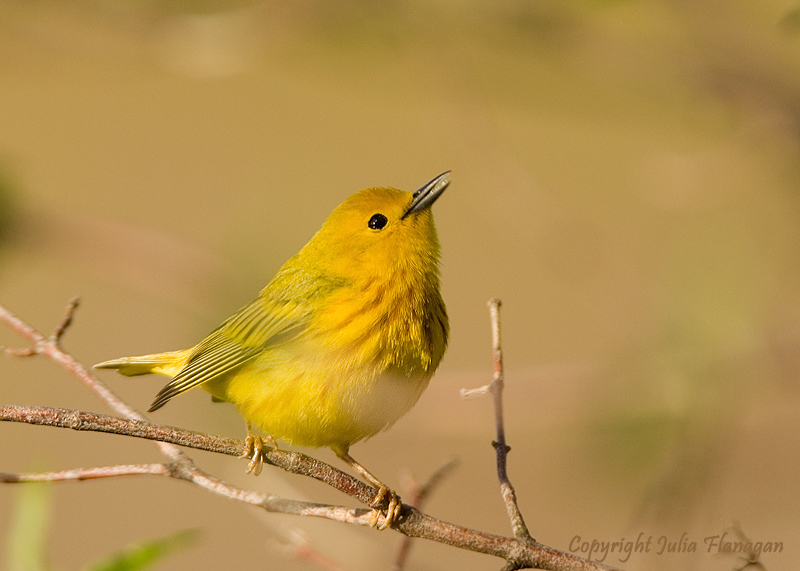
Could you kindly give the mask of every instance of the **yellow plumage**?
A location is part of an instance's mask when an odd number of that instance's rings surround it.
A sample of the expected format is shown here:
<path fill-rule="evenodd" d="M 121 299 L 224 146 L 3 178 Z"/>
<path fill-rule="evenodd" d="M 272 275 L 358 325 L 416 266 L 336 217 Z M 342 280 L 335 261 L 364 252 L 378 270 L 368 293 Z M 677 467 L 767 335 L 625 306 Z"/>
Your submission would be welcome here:
<path fill-rule="evenodd" d="M 235 404 L 247 422 L 269 437 L 302 446 L 329 447 L 350 463 L 349 446 L 390 426 L 414 405 L 442 359 L 447 344 L 448 322 L 438 278 L 439 246 L 430 207 L 450 182 L 449 172 L 438 176 L 414 194 L 390 188 L 370 188 L 357 192 L 334 210 L 314 237 L 297 254 L 288 260 L 255 300 L 240 310 L 193 348 L 187 350 L 114 360 L 98 364 L 97 368 L 113 368 L 126 375 L 158 373 L 174 377 L 157 396 L 150 410 L 157 410 L 171 398 L 199 385 L 218 399 Z"/>

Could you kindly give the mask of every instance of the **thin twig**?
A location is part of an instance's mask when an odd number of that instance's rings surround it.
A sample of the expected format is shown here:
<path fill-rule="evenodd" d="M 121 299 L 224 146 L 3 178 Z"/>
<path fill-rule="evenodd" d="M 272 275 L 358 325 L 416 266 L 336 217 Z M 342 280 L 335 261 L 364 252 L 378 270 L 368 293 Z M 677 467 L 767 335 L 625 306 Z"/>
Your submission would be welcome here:
<path fill-rule="evenodd" d="M 299 561 L 301 561 L 327 571 L 345 571 L 344 568 L 322 554 L 317 550 L 313 546 L 306 535 L 297 529 L 289 531 L 289 535 L 286 541 L 281 541 L 277 542 L 277 546 Z"/>
<path fill-rule="evenodd" d="M 61 338 L 72 323 L 75 311 L 76 311 L 80 303 L 80 298 L 77 296 L 70 300 L 65 310 L 65 313 L 60 322 L 55 329 L 50 339 L 53 343 L 57 344 L 60 343 Z"/>
<path fill-rule="evenodd" d="M 168 475 L 169 469 L 165 464 L 159 463 L 149 464 L 121 465 L 87 468 L 38 473 L 0 473 L 0 483 L 52 482 L 73 480 L 78 481 L 128 475 Z"/>
<path fill-rule="evenodd" d="M 497 471 L 501 492 L 511 523 L 514 536 L 524 541 L 534 541 L 525 523 L 517 502 L 516 494 L 507 472 L 507 455 L 511 448 L 506 443 L 504 426 L 502 394 L 504 387 L 504 377 L 499 309 L 501 305 L 501 299 L 493 298 L 488 301 L 492 328 L 493 378 L 490 384 L 473 389 L 461 389 L 461 397 L 468 398 L 490 394 L 493 398 L 495 416 L 496 438 L 491 444 L 495 448 Z"/>
<path fill-rule="evenodd" d="M 410 500 L 408 504 L 418 509 L 421 509 L 426 499 L 437 484 L 441 482 L 447 474 L 455 468 L 458 464 L 458 458 L 452 458 L 429 477 L 426 483 L 421 486 L 412 478 L 409 476 L 407 488 L 409 492 Z M 402 571 L 405 565 L 409 555 L 412 542 L 410 537 L 406 536 L 401 539 L 391 570 L 394 571 Z"/>
<path fill-rule="evenodd" d="M 504 426 L 502 393 L 504 388 L 504 376 L 500 327 L 500 312 L 501 300 L 493 297 L 488 303 L 491 317 L 493 344 L 493 379 L 490 385 L 490 391 L 493 397 L 497 438 L 493 443 L 496 453 L 497 470 L 502 494 L 511 523 L 514 536 L 524 540 L 533 540 L 525 523 L 517 502 L 516 494 L 507 473 L 507 455 L 511 448 L 506 443 Z"/>
<path fill-rule="evenodd" d="M 421 506 L 436 486 L 453 470 L 458 466 L 459 462 L 458 458 L 451 458 L 431 475 L 428 479 L 425 484 L 420 487 L 416 485 L 412 491 L 410 504 L 418 508 Z"/>

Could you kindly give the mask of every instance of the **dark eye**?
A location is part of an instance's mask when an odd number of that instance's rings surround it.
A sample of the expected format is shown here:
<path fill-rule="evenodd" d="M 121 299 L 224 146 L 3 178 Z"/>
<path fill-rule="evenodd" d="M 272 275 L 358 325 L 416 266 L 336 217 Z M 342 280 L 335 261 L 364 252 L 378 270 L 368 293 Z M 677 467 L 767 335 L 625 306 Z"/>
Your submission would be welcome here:
<path fill-rule="evenodd" d="M 369 228 L 376 230 L 379 230 L 385 227 L 388 221 L 387 217 L 382 214 L 379 213 L 372 215 L 368 223 Z"/>

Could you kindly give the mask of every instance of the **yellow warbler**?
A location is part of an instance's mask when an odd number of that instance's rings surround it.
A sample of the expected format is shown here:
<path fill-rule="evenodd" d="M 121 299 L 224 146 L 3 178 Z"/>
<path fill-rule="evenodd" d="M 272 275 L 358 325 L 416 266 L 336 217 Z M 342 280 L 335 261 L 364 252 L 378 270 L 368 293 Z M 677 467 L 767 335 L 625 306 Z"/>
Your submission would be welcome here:
<path fill-rule="evenodd" d="M 273 446 L 276 439 L 292 444 L 330 448 L 379 490 L 372 507 L 380 506 L 388 494 L 387 516 L 382 527 L 390 525 L 400 507 L 396 495 L 349 455 L 349 446 L 391 426 L 417 402 L 442 358 L 446 348 L 449 325 L 438 277 L 439 245 L 430 207 L 450 183 L 449 170 L 430 181 L 414 194 L 391 188 L 368 188 L 355 193 L 335 209 L 312 239 L 294 256 L 287 261 L 254 301 L 244 307 L 191 349 L 108 361 L 94 367 L 114 369 L 125 376 L 157 373 L 174 377 L 158 394 L 149 410 L 154 412 L 172 398 L 199 385 L 217 399 L 235 404 L 248 424 L 249 471 L 260 471 L 262 439 L 253 435 L 252 426 Z"/>

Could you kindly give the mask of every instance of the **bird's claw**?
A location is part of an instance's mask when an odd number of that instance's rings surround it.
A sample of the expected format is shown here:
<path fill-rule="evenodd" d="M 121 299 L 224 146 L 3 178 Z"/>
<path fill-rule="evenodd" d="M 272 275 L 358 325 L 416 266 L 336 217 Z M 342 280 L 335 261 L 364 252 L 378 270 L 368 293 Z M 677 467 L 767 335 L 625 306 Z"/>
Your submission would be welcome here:
<path fill-rule="evenodd" d="M 396 493 L 385 486 L 381 484 L 376 495 L 370 503 L 370 507 L 373 509 L 370 520 L 370 526 L 375 528 L 380 531 L 388 528 L 398 519 L 402 503 L 399 497 Z M 386 498 L 389 502 L 386 510 L 386 515 L 382 517 L 382 510 L 378 507 L 383 503 Z"/>
<path fill-rule="evenodd" d="M 251 430 L 248 430 L 248 434 L 245 440 L 245 452 L 239 457 L 245 459 L 250 459 L 246 471 L 247 475 L 251 473 L 257 477 L 261 472 L 263 467 L 263 450 L 266 442 L 275 449 L 278 449 L 277 443 L 273 437 L 269 436 L 263 437 L 255 435 Z"/>

